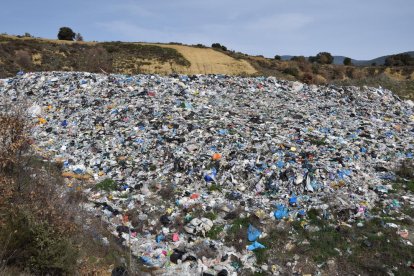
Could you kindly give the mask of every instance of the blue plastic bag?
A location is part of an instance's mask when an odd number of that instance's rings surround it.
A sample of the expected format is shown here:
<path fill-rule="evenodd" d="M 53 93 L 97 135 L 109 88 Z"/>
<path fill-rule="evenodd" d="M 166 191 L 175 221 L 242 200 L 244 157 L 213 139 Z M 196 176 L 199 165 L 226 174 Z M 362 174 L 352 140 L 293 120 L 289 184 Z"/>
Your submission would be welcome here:
<path fill-rule="evenodd" d="M 247 250 L 252 251 L 256 250 L 257 249 L 262 249 L 266 248 L 265 246 L 260 243 L 256 241 L 255 242 L 247 247 Z"/>
<path fill-rule="evenodd" d="M 253 226 L 254 225 L 249 224 L 248 231 L 247 230 L 248 234 L 248 240 L 251 242 L 256 241 L 259 237 L 261 235 L 261 231 Z"/>
<path fill-rule="evenodd" d="M 160 234 L 156 236 L 156 242 L 159 243 L 164 240 L 165 240 L 165 236 L 161 234 Z"/>
<path fill-rule="evenodd" d="M 276 219 L 280 220 L 284 218 L 288 217 L 288 210 L 284 205 L 280 204 L 276 206 L 277 210 L 275 212 L 274 210 L 274 215 Z"/>

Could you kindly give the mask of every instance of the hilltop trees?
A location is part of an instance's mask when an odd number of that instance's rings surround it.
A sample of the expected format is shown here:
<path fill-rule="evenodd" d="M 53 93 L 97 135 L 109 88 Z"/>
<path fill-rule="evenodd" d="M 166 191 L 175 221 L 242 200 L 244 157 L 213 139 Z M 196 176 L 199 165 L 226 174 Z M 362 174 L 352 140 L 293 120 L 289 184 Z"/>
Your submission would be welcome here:
<path fill-rule="evenodd" d="M 330 53 L 326 52 L 321 52 L 317 54 L 316 57 L 312 57 L 314 58 L 314 62 L 316 62 L 320 64 L 332 64 L 333 62 L 333 57 Z"/>
<path fill-rule="evenodd" d="M 74 40 L 76 35 L 71 28 L 67 27 L 61 27 L 59 30 L 58 35 L 58 39 L 61 40 L 67 40 L 72 41 Z"/>
<path fill-rule="evenodd" d="M 396 54 L 398 55 L 393 55 L 386 58 L 385 61 L 385 65 L 388 66 L 409 66 L 414 65 L 414 57 L 413 57 L 408 54 Z"/>
<path fill-rule="evenodd" d="M 317 62 L 315 63 L 324 64 L 332 64 L 334 59 L 332 55 L 330 53 L 326 52 L 321 52 L 314 56 L 310 56 L 308 60 L 312 63 Z"/>
<path fill-rule="evenodd" d="M 227 47 L 223 45 L 222 45 L 219 43 L 213 43 L 211 46 L 211 47 L 216 49 L 220 49 L 224 51 L 227 51 Z"/>

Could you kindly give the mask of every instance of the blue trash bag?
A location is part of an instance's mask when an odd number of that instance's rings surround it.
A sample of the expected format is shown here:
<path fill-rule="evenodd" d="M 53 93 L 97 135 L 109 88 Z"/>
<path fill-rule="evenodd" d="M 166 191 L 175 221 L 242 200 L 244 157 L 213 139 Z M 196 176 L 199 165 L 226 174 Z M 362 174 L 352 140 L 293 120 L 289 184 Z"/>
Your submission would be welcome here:
<path fill-rule="evenodd" d="M 297 196 L 295 194 L 291 194 L 293 195 L 289 198 L 289 205 L 292 206 L 296 206 L 297 202 Z"/>
<path fill-rule="evenodd" d="M 248 230 L 247 232 L 248 236 L 248 240 L 251 242 L 256 241 L 259 237 L 261 235 L 261 231 L 253 226 L 254 225 L 249 224 Z"/>
<path fill-rule="evenodd" d="M 252 251 L 256 250 L 257 249 L 262 249 L 267 248 L 264 245 L 256 241 L 255 242 L 247 247 L 247 250 Z"/>
<path fill-rule="evenodd" d="M 284 218 L 288 217 L 288 210 L 284 205 L 280 204 L 276 206 L 277 210 L 275 212 L 274 210 L 274 215 L 276 219 L 280 220 Z"/>
<path fill-rule="evenodd" d="M 160 243 L 160 242 L 165 240 L 165 236 L 161 234 L 160 234 L 156 236 L 156 242 L 159 243 Z"/>

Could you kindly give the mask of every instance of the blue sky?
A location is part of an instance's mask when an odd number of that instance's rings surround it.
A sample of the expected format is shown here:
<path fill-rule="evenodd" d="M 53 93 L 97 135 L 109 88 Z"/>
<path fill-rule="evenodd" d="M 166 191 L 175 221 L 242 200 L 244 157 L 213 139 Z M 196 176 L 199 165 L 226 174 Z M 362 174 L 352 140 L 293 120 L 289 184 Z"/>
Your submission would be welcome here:
<path fill-rule="evenodd" d="M 59 27 L 67 26 L 82 34 L 85 40 L 110 41 L 179 42 L 190 44 L 201 43 L 207 45 L 218 42 L 234 50 L 250 54 L 261 54 L 272 58 L 275 54 L 306 55 L 315 55 L 321 51 L 328 51 L 335 55 L 343 55 L 358 59 L 369 59 L 384 55 L 414 50 L 414 0 L 236 0 L 153 0 L 149 1 L 127 0 L 73 0 L 69 1 L 47 0 L 21 0 L 17 1 L 3 0 L 0 9 L 0 33 L 21 34 L 28 32 L 37 37 L 56 38 Z"/>

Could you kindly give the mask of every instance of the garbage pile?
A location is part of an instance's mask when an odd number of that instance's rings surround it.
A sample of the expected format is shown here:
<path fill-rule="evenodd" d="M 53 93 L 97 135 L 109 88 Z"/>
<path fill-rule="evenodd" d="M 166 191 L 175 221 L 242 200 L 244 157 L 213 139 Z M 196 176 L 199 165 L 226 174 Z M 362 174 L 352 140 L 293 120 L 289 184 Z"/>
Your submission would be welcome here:
<path fill-rule="evenodd" d="M 239 251 L 210 236 L 217 225 L 224 225 L 222 231 L 226 231 L 229 216 L 255 216 L 264 223 L 271 221 L 305 217 L 310 208 L 321 210 L 325 218 L 333 218 L 342 210 L 351 210 L 349 220 L 363 216 L 389 188 L 385 181 L 395 178 L 393 168 L 402 160 L 414 157 L 414 110 L 412 102 L 403 101 L 386 89 L 308 85 L 269 77 L 245 78 L 220 75 L 173 76 L 141 75 L 133 76 L 59 72 L 44 73 L 29 73 L 0 81 L 0 104 L 7 100 L 28 105 L 28 116 L 35 125 L 33 132 L 34 146 L 39 153 L 63 163 L 63 175 L 89 183 L 97 183 L 83 190 L 91 202 L 85 205 L 87 210 L 100 213 L 115 235 L 147 266 L 169 269 L 164 273 L 204 272 L 208 275 L 225 275 L 238 271 L 235 259 L 246 268 L 254 266 L 255 258 L 251 251 L 264 246 L 256 241 L 258 229 L 249 227 L 249 246 Z M 206 213 L 213 213 L 217 217 L 205 217 Z"/>

